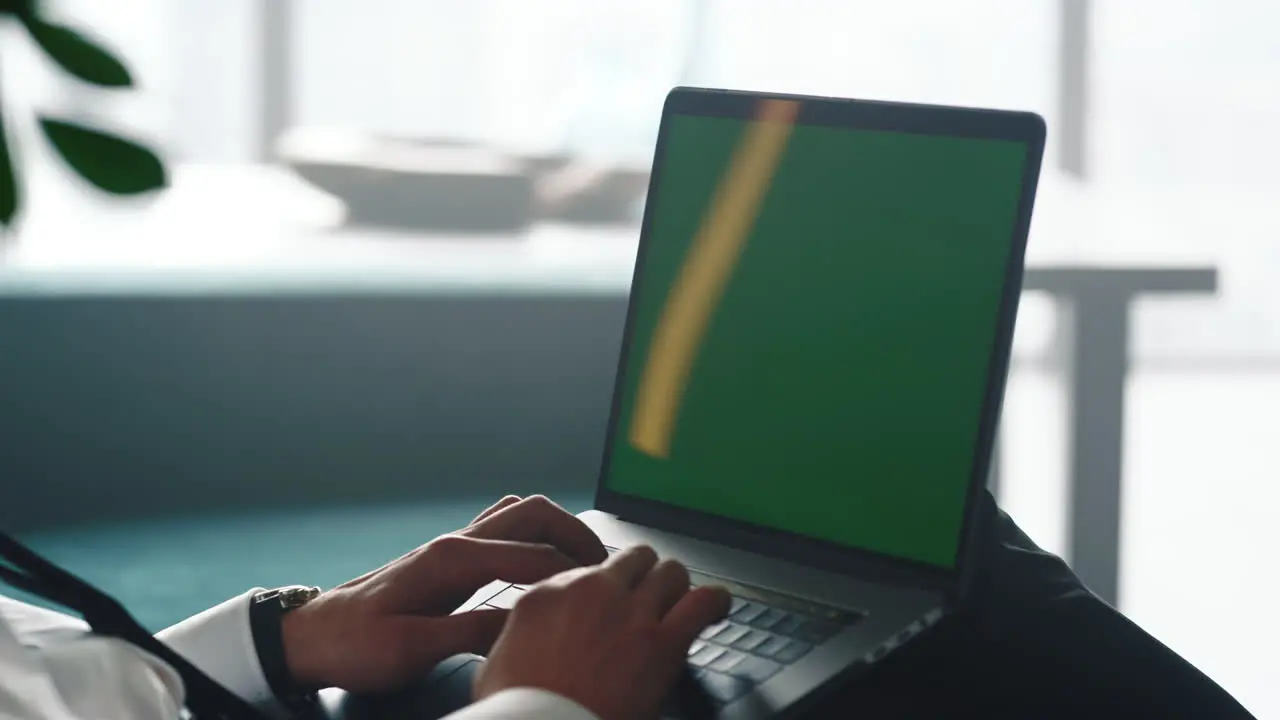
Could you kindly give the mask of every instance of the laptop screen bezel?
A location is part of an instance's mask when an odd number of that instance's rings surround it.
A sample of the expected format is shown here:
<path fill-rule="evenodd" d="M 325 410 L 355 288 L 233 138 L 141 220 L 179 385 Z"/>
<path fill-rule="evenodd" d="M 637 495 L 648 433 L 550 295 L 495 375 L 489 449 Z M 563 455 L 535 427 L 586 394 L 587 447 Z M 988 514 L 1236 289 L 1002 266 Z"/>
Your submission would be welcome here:
<path fill-rule="evenodd" d="M 972 555 L 978 505 L 988 475 L 1012 348 L 1012 339 L 1024 272 L 1026 246 L 1045 139 L 1045 121 L 1035 113 L 679 87 L 670 91 L 664 104 L 642 223 L 595 500 L 595 508 L 647 526 L 835 572 L 864 574 L 939 590 L 954 595 L 964 595 L 972 575 Z M 798 124 L 942 136 L 1004 140 L 1026 144 L 1026 154 L 1021 191 L 1004 275 L 997 328 L 991 352 L 977 438 L 955 561 L 950 568 L 921 562 L 690 509 L 610 489 L 606 483 L 621 413 L 637 301 L 647 248 L 650 241 L 655 194 L 663 172 L 665 144 L 672 116 L 681 115 L 751 119 L 763 98 L 800 101 Z"/>

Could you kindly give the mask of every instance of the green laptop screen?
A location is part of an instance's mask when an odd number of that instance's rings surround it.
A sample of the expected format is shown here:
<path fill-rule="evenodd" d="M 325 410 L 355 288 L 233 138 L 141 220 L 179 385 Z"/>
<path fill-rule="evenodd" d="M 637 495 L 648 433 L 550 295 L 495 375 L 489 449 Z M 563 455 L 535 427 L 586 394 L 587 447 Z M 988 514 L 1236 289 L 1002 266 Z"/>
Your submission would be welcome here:
<path fill-rule="evenodd" d="M 768 121 L 682 115 L 669 116 L 658 183 L 650 195 L 650 235 L 642 247 L 642 271 L 634 291 L 632 327 L 605 486 L 617 492 L 946 568 L 955 564 L 1006 269 L 1018 212 L 1027 146 L 1019 142 L 790 124 L 784 106 Z"/>

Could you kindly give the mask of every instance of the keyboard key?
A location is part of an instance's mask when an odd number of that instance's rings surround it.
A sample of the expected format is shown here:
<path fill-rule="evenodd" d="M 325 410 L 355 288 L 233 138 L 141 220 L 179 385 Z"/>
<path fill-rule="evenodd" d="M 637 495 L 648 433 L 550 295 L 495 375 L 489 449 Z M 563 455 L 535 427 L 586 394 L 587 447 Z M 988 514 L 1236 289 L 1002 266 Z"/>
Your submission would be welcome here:
<path fill-rule="evenodd" d="M 768 640 L 753 651 L 753 653 L 762 657 L 767 658 L 774 657 L 791 642 L 788 638 L 773 636 Z"/>
<path fill-rule="evenodd" d="M 820 644 L 831 638 L 840 628 L 833 624 L 815 620 L 808 620 L 796 632 L 794 635 L 799 640 L 812 644 Z"/>
<path fill-rule="evenodd" d="M 706 645 L 706 643 L 700 640 L 696 640 L 691 646 L 687 654 L 690 658 L 691 657 L 696 654 L 703 649 Z"/>
<path fill-rule="evenodd" d="M 736 622 L 744 624 L 750 624 L 754 620 L 765 613 L 770 609 L 765 606 L 751 602 L 747 602 L 743 607 L 731 615 L 731 619 Z"/>
<path fill-rule="evenodd" d="M 509 609 L 513 608 L 515 604 L 523 595 L 524 591 L 513 586 L 507 588 L 494 597 L 488 600 L 486 604 L 498 608 Z"/>
<path fill-rule="evenodd" d="M 740 650 L 749 652 L 754 650 L 771 638 L 769 633 L 758 630 L 751 630 L 745 635 L 732 645 L 734 648 Z"/>
<path fill-rule="evenodd" d="M 748 624 L 759 629 L 766 630 L 770 629 L 775 626 L 788 617 L 788 613 L 775 608 L 770 608 L 755 618 Z"/>
<path fill-rule="evenodd" d="M 750 629 L 741 625 L 731 623 L 718 633 L 706 639 L 721 645 L 727 646 L 731 645 L 739 640 L 748 633 Z"/>
<path fill-rule="evenodd" d="M 730 650 L 726 651 L 712 662 L 706 666 L 706 670 L 716 672 L 727 673 L 734 669 L 735 667 L 746 659 L 746 655 Z"/>
<path fill-rule="evenodd" d="M 699 635 L 699 638 L 705 640 L 709 639 L 729 626 L 728 621 L 722 621 L 706 627 Z"/>
<path fill-rule="evenodd" d="M 747 604 L 747 601 L 737 596 L 731 596 L 731 605 L 729 613 L 731 615 L 737 612 Z"/>
<path fill-rule="evenodd" d="M 779 671 L 782 666 L 778 663 L 757 657 L 747 657 L 741 662 L 737 664 L 729 671 L 731 675 L 745 678 L 755 683 L 761 683 L 767 680 Z"/>
<path fill-rule="evenodd" d="M 789 664 L 794 662 L 802 657 L 812 649 L 812 645 L 800 641 L 792 640 L 780 651 L 774 655 L 774 659 L 783 664 Z"/>
<path fill-rule="evenodd" d="M 698 652 L 688 658 L 688 664 L 695 667 L 703 667 L 714 661 L 726 652 L 723 648 L 707 645 Z"/>
<path fill-rule="evenodd" d="M 750 681 L 742 678 L 707 671 L 700 679 L 701 683 L 711 696 L 723 703 L 731 702 L 747 692 L 751 686 Z"/>
<path fill-rule="evenodd" d="M 795 614 L 788 614 L 787 617 L 769 629 L 774 633 L 790 637 L 794 637 L 797 631 L 803 626 L 805 622 L 804 618 Z"/>

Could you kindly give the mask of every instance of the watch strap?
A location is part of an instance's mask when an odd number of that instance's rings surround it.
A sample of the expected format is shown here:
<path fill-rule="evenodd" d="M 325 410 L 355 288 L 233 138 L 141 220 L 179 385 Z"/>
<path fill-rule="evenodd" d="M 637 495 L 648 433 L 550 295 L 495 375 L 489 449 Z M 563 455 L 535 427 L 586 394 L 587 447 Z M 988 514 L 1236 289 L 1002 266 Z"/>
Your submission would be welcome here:
<path fill-rule="evenodd" d="M 250 625 L 257 656 L 265 679 L 274 696 L 291 711 L 300 711 L 304 706 L 313 705 L 316 695 L 314 689 L 300 687 L 294 680 L 289 669 L 284 645 L 282 620 L 286 613 L 301 606 L 320 593 L 320 589 L 301 586 L 290 586 L 262 592 L 254 596 L 250 605 Z"/>

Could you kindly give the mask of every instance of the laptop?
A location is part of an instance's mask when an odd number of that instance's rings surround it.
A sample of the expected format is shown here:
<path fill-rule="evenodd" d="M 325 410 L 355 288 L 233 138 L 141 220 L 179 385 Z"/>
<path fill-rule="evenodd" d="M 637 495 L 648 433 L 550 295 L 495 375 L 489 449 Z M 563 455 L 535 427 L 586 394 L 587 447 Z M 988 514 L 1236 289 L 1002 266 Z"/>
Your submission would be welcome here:
<path fill-rule="evenodd" d="M 642 543 L 687 565 L 695 584 L 725 585 L 734 597 L 730 616 L 704 631 L 687 656 L 691 674 L 713 701 L 717 718 L 747 719 L 790 714 L 918 636 L 965 600 L 977 503 L 988 472 L 1011 349 L 1027 236 L 1045 137 L 1044 121 L 1030 113 L 677 87 L 663 108 L 594 508 L 580 516 L 612 550 Z M 514 606 L 525 589 L 495 582 L 459 610 Z"/>

